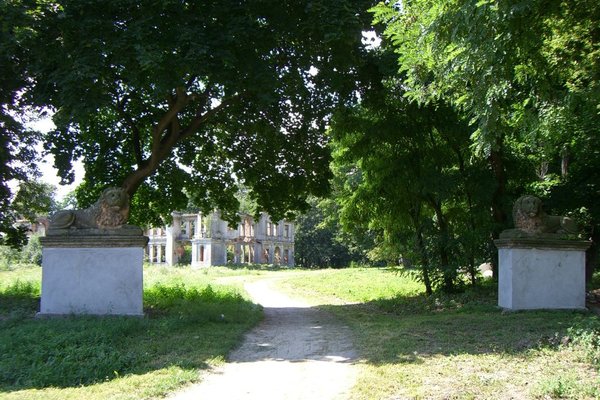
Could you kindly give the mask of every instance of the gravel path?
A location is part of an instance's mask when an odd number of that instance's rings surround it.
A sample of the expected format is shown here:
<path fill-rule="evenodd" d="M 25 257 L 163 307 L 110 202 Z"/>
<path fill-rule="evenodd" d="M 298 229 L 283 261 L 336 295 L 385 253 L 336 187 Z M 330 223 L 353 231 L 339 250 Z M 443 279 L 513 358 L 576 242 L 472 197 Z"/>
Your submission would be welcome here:
<path fill-rule="evenodd" d="M 356 355 L 352 347 L 349 329 L 330 315 L 299 301 L 290 298 L 272 289 L 273 279 L 245 284 L 253 300 L 264 307 L 265 318 L 258 326 L 248 333 L 242 345 L 230 355 L 228 363 L 207 375 L 203 381 L 180 392 L 170 398 L 177 400 L 204 399 L 259 399 L 264 400 L 347 399 L 357 376 Z"/>

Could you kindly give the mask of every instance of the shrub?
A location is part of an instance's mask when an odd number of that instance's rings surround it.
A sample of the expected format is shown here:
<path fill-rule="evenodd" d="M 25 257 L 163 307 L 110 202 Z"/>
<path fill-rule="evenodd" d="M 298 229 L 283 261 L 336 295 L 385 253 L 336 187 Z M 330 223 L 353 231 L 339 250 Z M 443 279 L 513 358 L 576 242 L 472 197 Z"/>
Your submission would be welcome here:
<path fill-rule="evenodd" d="M 42 259 L 42 248 L 39 235 L 32 235 L 29 239 L 27 244 L 23 248 L 20 254 L 20 260 L 22 263 L 40 265 L 41 267 Z"/>
<path fill-rule="evenodd" d="M 8 270 L 12 269 L 12 266 L 16 264 L 20 257 L 19 251 L 11 247 L 7 246 L 0 246 L 0 270 Z"/>

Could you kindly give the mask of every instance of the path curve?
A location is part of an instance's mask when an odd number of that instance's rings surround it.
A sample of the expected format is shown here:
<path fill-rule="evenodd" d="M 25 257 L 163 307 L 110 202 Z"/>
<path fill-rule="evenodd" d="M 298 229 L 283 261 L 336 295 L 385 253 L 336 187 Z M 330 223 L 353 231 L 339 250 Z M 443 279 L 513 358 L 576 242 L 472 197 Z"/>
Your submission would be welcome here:
<path fill-rule="evenodd" d="M 245 288 L 253 300 L 264 307 L 264 320 L 247 334 L 241 347 L 231 353 L 227 363 L 209 374 L 199 383 L 169 398 L 175 400 L 210 399 L 304 400 L 308 399 L 333 400 L 347 399 L 357 376 L 357 357 L 352 345 L 350 330 L 331 315 L 285 295 L 273 289 L 274 278 L 245 284 Z"/>

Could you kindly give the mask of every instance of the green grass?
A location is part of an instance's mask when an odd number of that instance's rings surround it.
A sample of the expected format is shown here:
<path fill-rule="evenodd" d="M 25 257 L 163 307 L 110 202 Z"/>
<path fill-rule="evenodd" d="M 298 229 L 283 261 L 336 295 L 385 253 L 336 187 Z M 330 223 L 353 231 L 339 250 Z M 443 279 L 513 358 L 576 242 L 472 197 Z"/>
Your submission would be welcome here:
<path fill-rule="evenodd" d="M 416 398 L 449 399 L 490 398 L 600 398 L 600 321 L 594 315 L 578 312 L 530 312 L 504 313 L 497 309 L 495 286 L 488 284 L 461 294 L 425 296 L 420 284 L 386 269 L 357 269 L 310 271 L 271 271 L 249 268 L 215 268 L 198 270 L 146 266 L 144 273 L 145 318 L 89 317 L 38 320 L 33 317 L 39 306 L 41 268 L 22 268 L 0 272 L 0 399 L 148 399 L 161 398 L 182 386 L 199 380 L 208 369 L 223 362 L 227 354 L 239 341 L 243 333 L 260 319 L 261 311 L 245 298 L 240 288 L 245 281 L 276 276 L 285 290 L 298 294 L 339 316 L 354 330 L 356 347 L 361 356 L 361 374 L 352 395 L 352 399 L 393 399 Z"/>
<path fill-rule="evenodd" d="M 353 399 L 390 399 L 423 398 L 431 399 L 562 398 L 584 399 L 600 398 L 600 380 L 598 372 L 600 365 L 600 320 L 591 314 L 579 312 L 549 311 L 504 313 L 496 307 L 497 297 L 495 286 L 490 284 L 461 294 L 425 296 L 418 283 L 386 269 L 348 269 L 323 271 L 290 277 L 280 283 L 285 290 L 303 294 L 307 299 L 336 314 L 354 329 L 356 346 L 361 356 L 362 372 L 353 393 Z"/>
<path fill-rule="evenodd" d="M 228 275 L 227 271 L 194 271 L 182 268 L 170 269 L 146 266 L 144 273 L 145 282 L 144 299 L 146 318 L 108 317 L 73 317 L 54 319 L 35 319 L 34 315 L 39 308 L 40 282 L 40 268 L 26 268 L 0 272 L 0 399 L 123 399 L 160 398 L 185 384 L 197 381 L 206 370 L 223 362 L 228 352 L 239 342 L 243 333 L 261 319 L 261 310 L 245 298 L 237 288 L 216 284 L 214 279 Z"/>

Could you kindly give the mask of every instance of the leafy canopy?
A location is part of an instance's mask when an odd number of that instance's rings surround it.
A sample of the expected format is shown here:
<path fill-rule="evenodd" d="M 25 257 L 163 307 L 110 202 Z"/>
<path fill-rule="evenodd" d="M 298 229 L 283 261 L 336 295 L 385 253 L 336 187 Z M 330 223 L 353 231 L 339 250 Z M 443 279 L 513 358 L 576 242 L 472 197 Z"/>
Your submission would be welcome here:
<path fill-rule="evenodd" d="M 239 183 L 251 188 L 250 197 L 277 219 L 289 210 L 306 208 L 305 195 L 326 193 L 329 160 L 323 132 L 332 109 L 337 103 L 353 101 L 353 84 L 356 60 L 362 51 L 361 32 L 370 26 L 367 0 L 297 2 L 268 0 L 238 1 L 179 1 L 87 0 L 9 2 L 16 7 L 27 4 L 31 23 L 19 37 L 19 46 L 28 49 L 28 82 L 24 96 L 30 104 L 52 106 L 57 130 L 45 136 L 46 147 L 55 157 L 62 179 L 72 181 L 71 164 L 74 158 L 85 157 L 85 181 L 77 196 L 84 203 L 93 201 L 105 185 L 123 185 L 133 196 L 133 220 L 138 223 L 153 223 L 173 209 L 187 207 L 188 197 L 197 207 L 208 208 L 218 206 L 231 217 L 239 204 L 234 195 Z"/>
<path fill-rule="evenodd" d="M 25 230 L 14 225 L 19 216 L 19 210 L 13 209 L 13 200 L 14 194 L 8 182 L 25 183 L 39 175 L 35 165 L 36 155 L 33 147 L 39 139 L 39 135 L 25 127 L 23 121 L 16 116 L 24 106 L 22 96 L 22 88 L 27 84 L 25 49 L 20 45 L 19 38 L 23 33 L 23 27 L 28 23 L 27 12 L 27 7 L 21 4 L 14 4 L 10 2 L 0 2 L 0 72 L 0 129 L 0 244 L 7 244 L 18 248 L 26 241 Z"/>

